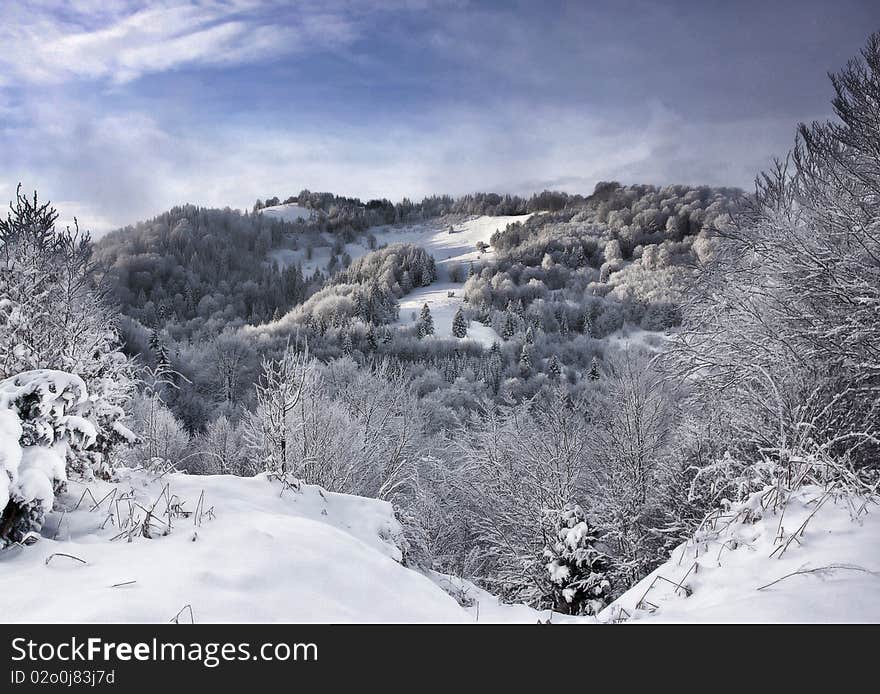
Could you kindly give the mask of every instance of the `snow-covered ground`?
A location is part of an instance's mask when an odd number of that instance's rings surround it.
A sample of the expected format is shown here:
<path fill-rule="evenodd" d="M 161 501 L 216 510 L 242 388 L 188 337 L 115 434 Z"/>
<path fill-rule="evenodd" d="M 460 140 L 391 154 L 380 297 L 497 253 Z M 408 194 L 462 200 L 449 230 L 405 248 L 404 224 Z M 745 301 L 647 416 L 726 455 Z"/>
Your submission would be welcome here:
<path fill-rule="evenodd" d="M 474 587 L 485 607 L 463 608 L 433 580 L 398 563 L 401 555 L 394 538 L 400 530 L 390 505 L 383 501 L 330 493 L 313 486 L 281 494 L 281 483 L 257 477 L 167 475 L 158 481 L 142 472 L 124 471 L 122 483 L 72 482 L 43 527 L 43 538 L 29 547 L 13 547 L 0 552 L 0 619 L 11 622 L 167 622 L 189 604 L 196 622 L 464 622 L 485 621 L 537 621 L 539 613 L 524 607 L 498 607 L 498 600 Z M 137 534 L 112 540 L 132 508 L 141 519 L 155 505 L 152 539 Z M 183 501 L 183 509 L 195 512 L 204 491 L 200 524 L 195 515 L 173 519 L 173 532 L 163 536 L 167 505 L 163 490 L 167 483 L 169 495 Z M 178 619 L 189 622 L 189 608 Z M 88 486 L 89 493 L 73 511 Z"/>
<path fill-rule="evenodd" d="M 427 287 L 417 288 L 400 300 L 400 315 L 397 325 L 413 325 L 417 319 L 424 304 L 428 304 L 434 324 L 436 337 L 452 337 L 452 325 L 455 313 L 463 301 L 463 283 L 436 282 Z M 468 327 L 466 338 L 480 342 L 485 347 L 491 347 L 494 342 L 502 342 L 501 337 L 491 328 L 473 320 Z M 449 292 L 453 292 L 454 296 L 450 297 Z"/>
<path fill-rule="evenodd" d="M 718 536 L 696 545 L 692 540 L 673 551 L 671 559 L 637 584 L 599 615 L 605 622 L 630 616 L 634 622 L 759 622 L 763 623 L 838 622 L 880 622 L 880 509 L 872 503 L 853 521 L 850 515 L 862 507 L 864 500 L 854 498 L 822 501 L 823 489 L 807 488 L 798 493 L 786 506 L 784 513 L 765 512 L 757 523 L 735 523 L 724 529 L 720 519 Z M 815 510 L 804 531 L 783 550 L 783 546 Z"/>
<path fill-rule="evenodd" d="M 481 216 L 454 222 L 444 218 L 408 225 L 380 226 L 371 228 L 368 233 L 375 237 L 377 247 L 398 243 L 410 243 L 424 248 L 436 261 L 439 279 L 430 286 L 417 288 L 403 298 L 400 304 L 400 326 L 412 324 L 412 311 L 418 312 L 426 302 L 430 307 L 435 325 L 435 335 L 439 337 L 451 337 L 452 318 L 462 301 L 464 282 L 450 282 L 449 270 L 457 265 L 461 266 L 465 280 L 470 262 L 491 257 L 495 253 L 491 247 L 483 251 L 477 250 L 477 242 L 489 243 L 491 236 L 498 230 L 503 230 L 508 224 L 526 221 L 532 214 L 513 216 Z M 326 245 L 313 245 L 311 258 L 307 258 L 306 240 L 298 241 L 296 249 L 289 247 L 275 249 L 270 252 L 270 260 L 283 268 L 300 262 L 305 275 L 311 275 L 318 269 L 325 271 L 331 256 L 334 238 L 324 233 L 321 237 Z M 501 339 L 492 328 L 471 322 L 466 339 L 474 339 L 488 347 Z M 369 243 L 366 237 L 361 237 L 353 243 L 345 244 L 344 250 L 354 261 L 370 252 Z M 264 213 L 290 207 L 290 205 L 264 209 Z M 447 296 L 451 290 L 455 296 Z"/>
<path fill-rule="evenodd" d="M 490 257 L 495 253 L 491 247 L 483 251 L 477 250 L 477 243 L 482 242 L 488 244 L 491 237 L 497 230 L 503 230 L 508 224 L 526 221 L 531 215 L 513 216 L 484 216 L 472 218 L 460 223 L 434 222 L 406 227 L 380 227 L 372 231 L 380 243 L 404 242 L 423 246 L 437 261 L 439 281 L 427 287 L 417 288 L 401 299 L 399 325 L 413 324 L 412 313 L 418 314 L 424 304 L 428 303 L 434 322 L 436 337 L 452 337 L 452 324 L 453 318 L 463 299 L 464 282 L 450 282 L 449 270 L 456 265 L 462 266 L 465 281 L 470 262 Z M 468 328 L 467 339 L 473 339 L 488 347 L 502 339 L 492 328 L 472 321 Z"/>
<path fill-rule="evenodd" d="M 314 212 L 308 208 L 302 207 L 295 203 L 289 203 L 280 205 L 263 208 L 260 212 L 267 216 L 275 218 L 283 221 L 292 222 L 302 219 L 308 220 L 313 217 Z"/>
<path fill-rule="evenodd" d="M 670 336 L 664 331 L 649 331 L 637 326 L 628 325 L 610 334 L 605 338 L 610 347 L 623 350 L 631 348 L 643 349 L 652 352 L 661 352 Z"/>
<path fill-rule="evenodd" d="M 190 621 L 190 605 L 195 622 L 453 622 L 476 623 L 541 621 L 595 623 L 594 618 L 574 618 L 517 605 L 508 605 L 466 580 L 430 572 L 426 575 L 402 565 L 397 539 L 400 529 L 389 503 L 326 492 L 315 486 L 281 492 L 281 483 L 257 477 L 167 475 L 159 480 L 143 472 L 123 471 L 120 483 L 72 481 L 45 523 L 40 541 L 28 547 L 15 546 L 0 552 L 0 614 L 5 622 L 145 622 Z M 623 595 L 599 616 L 599 621 L 738 622 L 880 622 L 880 512 L 871 504 L 853 521 L 850 516 L 862 500 L 826 499 L 816 511 L 823 492 L 815 487 L 798 493 L 782 515 L 768 511 L 755 523 L 734 523 L 699 544 L 689 542 L 676 549 L 671 559 Z M 151 535 L 116 536 L 131 510 L 143 520 L 145 509 L 155 509 Z M 201 513 L 173 518 L 171 534 L 164 535 L 168 499 L 195 513 L 202 496 Z M 782 553 L 779 537 L 789 538 L 815 510 L 803 533 Z"/>

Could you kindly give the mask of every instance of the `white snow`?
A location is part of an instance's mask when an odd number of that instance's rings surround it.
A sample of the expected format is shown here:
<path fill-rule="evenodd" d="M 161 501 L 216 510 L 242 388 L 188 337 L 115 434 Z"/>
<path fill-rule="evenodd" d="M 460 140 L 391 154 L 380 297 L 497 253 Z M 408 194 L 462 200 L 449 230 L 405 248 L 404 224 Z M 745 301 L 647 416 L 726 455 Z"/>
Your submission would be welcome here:
<path fill-rule="evenodd" d="M 263 208 L 260 212 L 265 215 L 271 217 L 284 221 L 291 222 L 303 219 L 307 220 L 313 217 L 315 213 L 308 208 L 302 207 L 296 203 L 289 203 Z"/>
<path fill-rule="evenodd" d="M 13 547 L 0 553 L 0 592 L 5 622 L 168 622 L 186 605 L 191 605 L 196 622 L 474 622 L 475 612 L 463 608 L 429 577 L 400 564 L 401 554 L 393 539 L 400 529 L 388 502 L 326 492 L 313 485 L 281 493 L 281 483 L 257 477 L 167 475 L 158 480 L 141 471 L 123 470 L 120 483 L 70 481 L 68 492 L 58 496 L 56 510 L 48 516 L 40 541 L 28 548 Z M 172 533 L 162 536 L 164 499 L 157 504 L 152 540 L 137 533 L 129 543 L 125 537 L 111 541 L 119 532 L 119 518 L 129 516 L 129 494 L 134 512 L 144 515 L 137 505 L 148 509 L 162 496 L 164 484 L 193 512 L 204 490 L 204 509 L 213 507 L 214 519 L 204 515 L 198 528 L 194 517 L 174 519 Z M 505 614 L 508 620 L 534 622 L 536 613 L 528 608 L 485 607 L 479 621 L 492 621 Z M 90 492 L 74 511 L 87 486 Z M 60 555 L 69 554 L 87 563 Z M 189 622 L 188 610 L 181 619 Z"/>
<path fill-rule="evenodd" d="M 707 542 L 683 544 L 672 553 L 672 558 L 624 594 L 598 616 L 605 622 L 631 615 L 634 622 L 758 622 L 762 623 L 841 622 L 880 622 L 880 509 L 869 503 L 855 521 L 850 513 L 861 508 L 865 500 L 854 498 L 826 499 L 816 512 L 824 492 L 819 488 L 804 488 L 787 503 L 784 513 L 764 512 L 763 518 L 755 523 L 733 523 Z M 815 514 L 801 535 L 783 552 L 780 548 L 814 510 Z"/>
<path fill-rule="evenodd" d="M 622 328 L 610 334 L 605 338 L 610 347 L 622 350 L 630 348 L 638 348 L 653 352 L 661 352 L 670 337 L 666 331 L 649 331 L 637 326 L 627 325 Z"/>
<path fill-rule="evenodd" d="M 532 214 L 508 216 L 479 216 L 456 222 L 442 218 L 412 225 L 373 227 L 369 231 L 375 236 L 380 245 L 386 243 L 409 243 L 424 247 L 437 261 L 438 268 L 445 267 L 455 263 L 466 263 L 494 253 L 491 249 L 482 253 L 475 248 L 478 242 L 488 243 L 495 231 L 502 230 L 509 224 L 517 222 L 525 222 Z M 450 226 L 454 233 L 449 233 Z"/>
<path fill-rule="evenodd" d="M 417 315 L 426 302 L 431 311 L 436 337 L 452 337 L 452 321 L 457 310 L 462 303 L 464 282 L 449 282 L 449 269 L 457 264 L 462 267 L 465 281 L 470 262 L 494 256 L 494 249 L 478 251 L 476 245 L 479 241 L 487 244 L 494 233 L 512 223 L 526 221 L 532 214 L 513 216 L 479 216 L 454 224 L 440 220 L 418 225 L 403 227 L 380 227 L 372 231 L 380 243 L 391 242 L 410 243 L 424 247 L 436 260 L 440 280 L 427 287 L 417 288 L 401 299 L 399 325 L 411 324 L 413 310 Z M 493 342 L 502 342 L 501 337 L 490 327 L 472 321 L 469 326 L 466 339 L 474 339 L 489 348 Z M 450 226 L 455 233 L 449 233 Z"/>
<path fill-rule="evenodd" d="M 5 507 L 9 500 L 10 485 L 17 479 L 18 471 L 22 457 L 22 452 L 19 442 L 22 432 L 22 428 L 18 416 L 12 411 L 5 409 L 0 409 L 0 510 Z"/>
<path fill-rule="evenodd" d="M 281 483 L 258 477 L 166 475 L 158 480 L 142 471 L 122 470 L 118 483 L 70 481 L 68 491 L 58 496 L 37 544 L 0 551 L 0 590 L 3 619 L 10 622 L 167 622 L 190 604 L 196 622 L 454 622 L 477 623 L 541 621 L 595 623 L 595 618 L 576 618 L 504 603 L 467 580 L 431 572 L 426 575 L 402 565 L 396 538 L 400 530 L 389 503 L 327 492 L 313 485 L 281 493 Z M 851 512 L 862 505 L 859 499 L 828 499 L 780 558 L 778 535 L 791 536 L 815 508 L 823 492 L 813 487 L 796 494 L 782 515 L 767 510 L 759 521 L 723 527 L 710 539 L 677 547 L 671 559 L 627 592 L 599 615 L 599 621 L 740 622 L 880 622 L 880 515 L 873 504 L 853 522 Z M 167 483 L 169 495 L 183 501 L 183 508 L 194 511 L 204 491 L 203 509 L 214 509 L 197 524 L 194 516 L 175 518 L 171 534 L 163 535 L 165 502 L 160 498 Z M 142 517 L 141 508 L 151 508 L 159 498 L 151 539 L 139 534 L 114 540 L 131 508 Z"/>
<path fill-rule="evenodd" d="M 587 622 L 596 621 L 592 618 L 576 618 L 546 610 L 536 610 L 526 605 L 518 604 L 504 604 L 500 599 L 471 582 L 462 578 L 431 571 L 428 576 L 446 592 L 454 596 L 475 622 L 488 624 L 499 623 L 533 623 L 550 621 L 559 623 L 576 621 Z"/>
<path fill-rule="evenodd" d="M 481 216 L 465 219 L 441 218 L 415 224 L 377 226 L 367 231 L 375 237 L 377 248 L 395 243 L 407 243 L 422 247 L 435 259 L 438 271 L 438 281 L 427 287 L 417 287 L 401 300 L 398 327 L 412 323 L 411 313 L 420 311 L 423 304 L 428 303 L 435 323 L 435 336 L 440 337 L 452 337 L 451 329 L 453 316 L 462 302 L 464 282 L 453 283 L 449 279 L 449 270 L 456 265 L 461 265 L 465 281 L 470 262 L 493 257 L 494 251 L 491 247 L 484 251 L 477 250 L 477 242 L 489 243 L 490 238 L 496 231 L 505 229 L 508 224 L 526 221 L 532 214 L 508 216 Z M 330 234 L 322 234 L 323 246 L 313 246 L 311 259 L 306 258 L 306 240 L 298 240 L 298 248 L 278 248 L 270 252 L 269 259 L 283 269 L 300 262 L 305 276 L 313 275 L 316 269 L 325 271 L 331 256 L 334 239 Z M 502 338 L 491 328 L 472 321 L 465 339 L 473 339 L 488 347 Z M 354 261 L 371 251 L 367 238 L 361 237 L 356 242 L 344 245 L 344 250 Z M 449 291 L 455 292 L 453 297 L 448 296 Z"/>
<path fill-rule="evenodd" d="M 462 302 L 463 294 L 463 283 L 436 282 L 426 287 L 417 288 L 402 298 L 399 303 L 400 309 L 399 319 L 397 325 L 414 325 L 413 312 L 417 320 L 424 303 L 428 304 L 433 319 L 436 337 L 452 338 L 452 324 L 455 314 Z M 491 347 L 494 342 L 502 342 L 501 337 L 490 327 L 475 321 L 470 321 L 465 339 L 476 340 L 486 347 Z M 450 291 L 455 292 L 453 297 L 447 296 Z M 423 339 L 431 340 L 430 336 Z"/>

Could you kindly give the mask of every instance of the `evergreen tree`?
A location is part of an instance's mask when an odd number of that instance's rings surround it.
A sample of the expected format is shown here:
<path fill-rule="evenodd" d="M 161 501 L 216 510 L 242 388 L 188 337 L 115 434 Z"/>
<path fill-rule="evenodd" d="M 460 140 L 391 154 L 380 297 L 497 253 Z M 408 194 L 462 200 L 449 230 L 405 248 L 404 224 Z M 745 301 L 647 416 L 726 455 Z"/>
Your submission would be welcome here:
<path fill-rule="evenodd" d="M 524 375 L 528 375 L 532 368 L 533 358 L 533 347 L 527 343 L 524 343 L 520 353 L 519 366 L 521 371 Z"/>
<path fill-rule="evenodd" d="M 159 333 L 158 329 L 153 329 L 150 336 L 150 348 L 153 353 L 158 368 L 164 371 L 170 370 L 170 362 L 167 349 Z"/>
<path fill-rule="evenodd" d="M 590 615 L 597 614 L 606 604 L 612 587 L 606 575 L 608 569 L 606 556 L 596 549 L 597 538 L 590 527 L 582 510 L 577 504 L 567 504 L 561 511 L 549 512 L 548 517 L 551 528 L 551 538 L 544 549 L 544 559 L 551 583 L 555 610 L 571 614 Z"/>
<path fill-rule="evenodd" d="M 591 365 L 589 375 L 590 380 L 598 380 L 600 377 L 600 371 L 598 359 L 594 354 L 591 361 Z"/>
<path fill-rule="evenodd" d="M 584 312 L 582 319 L 582 332 L 585 336 L 592 337 L 592 333 L 593 329 L 591 313 L 588 307 Z"/>
<path fill-rule="evenodd" d="M 504 340 L 509 340 L 516 334 L 517 326 L 517 321 L 511 310 L 507 310 L 504 315 L 501 336 Z"/>
<path fill-rule="evenodd" d="M 563 310 L 560 314 L 559 322 L 560 328 L 560 333 L 563 335 L 569 335 L 569 327 L 567 315 Z"/>
<path fill-rule="evenodd" d="M 110 475 L 110 451 L 124 440 L 120 420 L 134 388 L 134 367 L 121 351 L 115 312 L 94 285 L 95 264 L 92 258 L 92 245 L 88 233 L 81 234 L 78 228 L 60 231 L 54 227 L 58 214 L 49 203 L 39 203 L 36 192 L 31 200 L 22 194 L 20 188 L 5 220 L 0 219 L 0 380 L 31 370 L 46 369 L 65 371 L 81 378 L 89 397 L 80 414 L 93 420 L 97 427 L 97 435 L 91 445 L 72 463 L 84 474 Z"/>
<path fill-rule="evenodd" d="M 452 327 L 452 335 L 460 339 L 466 337 L 468 328 L 467 321 L 464 315 L 462 308 L 459 306 L 454 316 Z"/>
<path fill-rule="evenodd" d="M 428 305 L 426 302 L 422 307 L 418 324 L 418 336 L 420 339 L 426 336 L 434 334 L 434 328 L 433 319 Z"/>
<path fill-rule="evenodd" d="M 547 372 L 551 378 L 556 379 L 560 376 L 562 372 L 560 364 L 558 359 L 555 354 L 549 358 Z"/>

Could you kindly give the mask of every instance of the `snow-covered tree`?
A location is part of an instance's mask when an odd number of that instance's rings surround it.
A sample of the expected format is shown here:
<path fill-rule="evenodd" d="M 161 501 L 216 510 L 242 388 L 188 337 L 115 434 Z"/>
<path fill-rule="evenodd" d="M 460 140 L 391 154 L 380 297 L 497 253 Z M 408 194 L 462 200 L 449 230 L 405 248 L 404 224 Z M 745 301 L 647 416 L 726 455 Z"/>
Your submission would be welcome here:
<path fill-rule="evenodd" d="M 307 352 L 288 347 L 279 360 L 264 359 L 262 366 L 262 376 L 256 388 L 257 396 L 257 406 L 254 412 L 250 413 L 246 423 L 246 434 L 249 445 L 260 461 L 264 470 L 287 475 L 291 466 L 291 452 L 288 447 L 291 425 L 289 418 L 298 405 L 303 406 L 304 392 L 314 373 L 314 365 Z"/>
<path fill-rule="evenodd" d="M 111 451 L 126 438 L 119 423 L 134 388 L 132 363 L 120 350 L 120 341 L 116 328 L 116 316 L 106 298 L 105 289 L 96 284 L 96 269 L 89 235 L 75 229 L 58 230 L 55 225 L 58 215 L 50 203 L 40 203 L 36 194 L 29 199 L 19 188 L 5 220 L 0 218 L 0 378 L 9 378 L 22 372 L 38 369 L 51 369 L 76 374 L 83 380 L 88 400 L 82 407 L 83 413 L 91 418 L 96 427 L 96 437 L 86 456 L 80 456 L 79 466 L 104 476 L 109 475 Z"/>
<path fill-rule="evenodd" d="M 561 366 L 557 357 L 554 353 L 548 360 L 547 373 L 551 378 L 556 379 L 561 375 L 562 371 Z"/>
<path fill-rule="evenodd" d="M 461 307 L 459 306 L 454 316 L 452 326 L 452 335 L 458 338 L 463 338 L 467 336 L 467 331 L 468 327 L 467 320 Z"/>
<path fill-rule="evenodd" d="M 78 375 L 53 370 L 41 369 L 23 372 L 0 382 L 0 547 L 24 540 L 29 533 L 39 531 L 46 514 L 52 510 L 56 492 L 65 489 L 69 470 L 80 470 L 81 461 L 94 457 L 98 441 L 98 424 L 85 383 Z"/>
<path fill-rule="evenodd" d="M 520 352 L 519 363 L 520 371 L 525 375 L 529 375 L 533 365 L 533 357 L 534 347 L 530 344 L 526 342 L 523 345 Z"/>
<path fill-rule="evenodd" d="M 517 319 L 513 312 L 508 310 L 503 315 L 503 320 L 501 332 L 501 337 L 505 340 L 510 340 L 516 333 L 518 326 Z"/>
<path fill-rule="evenodd" d="M 563 509 L 546 513 L 550 527 L 548 541 L 543 554 L 552 587 L 554 609 L 561 612 L 580 615 L 597 614 L 606 604 L 610 596 L 611 584 L 606 572 L 607 564 L 605 555 L 596 548 L 597 538 L 595 531 L 591 528 L 581 507 L 576 504 L 566 504 Z"/>
<path fill-rule="evenodd" d="M 419 339 L 434 334 L 434 327 L 433 318 L 431 314 L 430 309 L 427 303 L 425 303 L 422 308 L 419 316 L 417 329 Z"/>
<path fill-rule="evenodd" d="M 591 360 L 590 370 L 588 375 L 590 380 L 597 380 L 600 378 L 601 374 L 598 357 L 593 356 Z"/>

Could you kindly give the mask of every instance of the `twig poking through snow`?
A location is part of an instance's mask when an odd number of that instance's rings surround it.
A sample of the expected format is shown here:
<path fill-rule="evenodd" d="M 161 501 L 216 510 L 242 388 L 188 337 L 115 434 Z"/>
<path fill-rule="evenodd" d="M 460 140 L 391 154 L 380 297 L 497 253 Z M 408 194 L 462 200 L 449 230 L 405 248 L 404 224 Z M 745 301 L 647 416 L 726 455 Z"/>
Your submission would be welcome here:
<path fill-rule="evenodd" d="M 180 623 L 179 619 L 181 615 L 184 611 L 188 610 L 190 615 L 191 623 L 194 624 L 194 617 L 192 608 L 190 604 L 187 604 L 169 621 L 176 624 Z"/>
<path fill-rule="evenodd" d="M 759 591 L 768 588 L 786 579 L 797 575 L 818 574 L 830 573 L 836 570 L 846 570 L 857 571 L 870 574 L 874 576 L 880 577 L 880 574 L 860 566 L 847 564 L 831 564 L 826 566 L 809 569 L 802 568 L 781 577 L 763 586 L 756 589 Z"/>
<path fill-rule="evenodd" d="M 64 557 L 72 559 L 79 562 L 83 564 L 87 564 L 87 561 L 73 555 L 59 552 L 60 553 L 54 553 L 48 556 L 45 561 L 45 563 L 47 566 L 54 557 Z"/>

